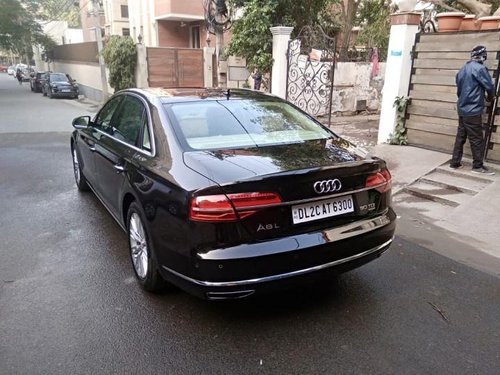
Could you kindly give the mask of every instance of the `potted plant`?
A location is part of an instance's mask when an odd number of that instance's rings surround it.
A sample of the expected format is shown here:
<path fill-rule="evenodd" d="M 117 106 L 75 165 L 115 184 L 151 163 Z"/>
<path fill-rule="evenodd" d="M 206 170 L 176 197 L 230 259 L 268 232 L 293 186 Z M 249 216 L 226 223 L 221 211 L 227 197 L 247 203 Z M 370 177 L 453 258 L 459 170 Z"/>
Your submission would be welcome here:
<path fill-rule="evenodd" d="M 477 22 L 476 17 L 475 15 L 465 15 L 460 25 L 459 31 L 472 31 L 479 30 L 480 25 L 481 24 Z"/>
<path fill-rule="evenodd" d="M 480 24 L 480 30 L 495 30 L 499 28 L 500 24 L 500 16 L 485 16 L 487 17 L 482 17 L 477 20 Z"/>
<path fill-rule="evenodd" d="M 440 13 L 436 15 L 438 22 L 438 32 L 447 32 L 458 31 L 460 27 L 462 21 L 466 14 L 462 12 L 446 12 L 444 13 Z"/>

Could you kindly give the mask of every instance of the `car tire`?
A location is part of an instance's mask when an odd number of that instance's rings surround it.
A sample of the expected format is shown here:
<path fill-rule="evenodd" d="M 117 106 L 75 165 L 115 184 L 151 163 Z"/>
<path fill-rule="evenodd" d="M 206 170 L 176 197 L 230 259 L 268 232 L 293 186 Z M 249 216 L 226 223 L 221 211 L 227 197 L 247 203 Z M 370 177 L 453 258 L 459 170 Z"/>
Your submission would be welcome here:
<path fill-rule="evenodd" d="M 134 272 L 139 283 L 143 289 L 149 292 L 157 292 L 165 289 L 168 284 L 162 277 L 158 271 L 159 267 L 154 254 L 146 225 L 145 215 L 143 214 L 142 210 L 136 202 L 132 202 L 129 208 L 127 216 L 127 232 L 129 240 L 129 252 Z"/>
<path fill-rule="evenodd" d="M 82 172 L 79 160 L 78 153 L 75 147 L 72 147 L 73 168 L 74 172 L 75 181 L 77 186 L 80 191 L 88 191 L 89 187 L 86 179 Z"/>

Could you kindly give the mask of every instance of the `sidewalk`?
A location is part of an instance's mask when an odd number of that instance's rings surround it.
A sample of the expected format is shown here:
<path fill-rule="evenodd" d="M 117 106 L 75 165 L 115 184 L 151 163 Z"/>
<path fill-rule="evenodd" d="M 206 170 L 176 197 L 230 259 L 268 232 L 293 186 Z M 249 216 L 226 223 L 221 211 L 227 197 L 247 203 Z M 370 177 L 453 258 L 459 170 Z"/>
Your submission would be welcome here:
<path fill-rule="evenodd" d="M 449 168 L 450 154 L 409 146 L 397 146 L 385 144 L 376 145 L 378 130 L 378 115 L 360 115 L 351 117 L 336 117 L 332 119 L 331 130 L 368 150 L 370 154 L 378 156 L 386 161 L 393 177 L 393 195 L 394 207 L 401 219 L 426 226 L 429 234 L 434 231 L 445 231 L 450 240 L 463 242 L 480 251 L 500 260 L 500 232 L 497 227 L 500 222 L 500 165 L 488 164 L 489 168 L 496 172 L 496 176 L 481 176 L 470 172 L 471 161 L 464 158 L 464 168 L 456 171 Z M 462 260 L 466 261 L 467 255 L 463 255 Z M 403 228 L 399 228 L 398 233 L 403 232 Z M 406 232 L 411 235 L 411 231 L 406 228 Z M 496 274 L 500 275 L 500 268 Z M 468 143 L 464 146 L 469 147 Z"/>

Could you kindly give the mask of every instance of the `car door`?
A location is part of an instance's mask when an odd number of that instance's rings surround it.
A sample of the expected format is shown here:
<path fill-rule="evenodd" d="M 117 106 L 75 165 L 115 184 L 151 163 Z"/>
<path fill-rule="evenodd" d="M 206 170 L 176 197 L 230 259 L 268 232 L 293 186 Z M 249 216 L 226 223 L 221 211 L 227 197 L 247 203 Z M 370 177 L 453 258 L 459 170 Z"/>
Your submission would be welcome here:
<path fill-rule="evenodd" d="M 98 178 L 95 160 L 96 146 L 103 138 L 107 129 L 108 129 L 111 119 L 123 97 L 119 96 L 113 98 L 104 105 L 88 128 L 79 132 L 80 147 L 78 149 L 80 153 L 82 172 L 96 192 L 99 193 Z"/>
<path fill-rule="evenodd" d="M 131 94 L 123 94 L 123 99 L 113 117 L 109 126 L 106 131 L 108 136 L 103 137 L 96 146 L 96 165 L 98 170 L 100 194 L 105 204 L 112 213 L 119 218 L 124 185 L 128 174 L 133 172 L 128 169 L 133 168 L 136 163 L 133 159 L 138 150 L 138 146 L 142 132 L 141 131 L 146 114 L 145 108 L 145 104 L 138 96 Z"/>

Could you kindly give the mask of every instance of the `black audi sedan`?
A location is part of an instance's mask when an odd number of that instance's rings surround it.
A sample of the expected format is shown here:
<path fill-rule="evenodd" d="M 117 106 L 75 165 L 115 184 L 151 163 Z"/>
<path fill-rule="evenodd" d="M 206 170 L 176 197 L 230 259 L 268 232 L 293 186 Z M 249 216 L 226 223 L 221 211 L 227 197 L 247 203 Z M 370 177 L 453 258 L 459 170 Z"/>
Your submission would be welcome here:
<path fill-rule="evenodd" d="M 391 207 L 391 175 L 384 161 L 368 155 L 335 134 L 295 106 L 277 97 L 247 90 L 189 89 L 128 89 L 117 93 L 108 100 L 93 119 L 86 115 L 74 119 L 71 146 L 76 184 L 80 190 L 91 189 L 127 234 L 131 261 L 138 281 L 145 290 L 155 291 L 172 284 L 203 299 L 239 298 L 266 291 L 278 291 L 293 285 L 355 268 L 378 257 L 391 245 L 395 229 L 395 214 Z"/>
<path fill-rule="evenodd" d="M 79 89 L 77 83 L 69 75 L 64 73 L 50 72 L 45 75 L 45 79 L 42 85 L 42 92 L 44 96 L 48 96 L 51 99 L 55 97 L 77 98 L 79 94 Z"/>

